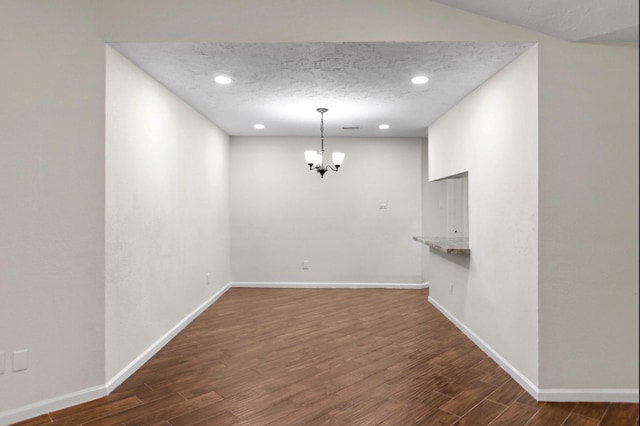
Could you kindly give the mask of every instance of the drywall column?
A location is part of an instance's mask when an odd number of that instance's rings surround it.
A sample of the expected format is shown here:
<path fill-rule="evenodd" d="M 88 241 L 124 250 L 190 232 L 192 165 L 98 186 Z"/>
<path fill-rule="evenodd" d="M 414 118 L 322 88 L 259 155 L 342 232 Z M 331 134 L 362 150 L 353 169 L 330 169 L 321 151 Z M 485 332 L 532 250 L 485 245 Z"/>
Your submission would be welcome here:
<path fill-rule="evenodd" d="M 608 46 L 558 42 L 541 50 L 541 86 L 545 88 L 540 97 L 540 231 L 539 240 L 540 270 L 539 297 L 541 386 L 554 395 L 558 389 L 574 393 L 580 391 L 585 399 L 601 392 L 619 396 L 618 400 L 637 399 L 639 373 L 638 278 L 638 46 Z"/>
<path fill-rule="evenodd" d="M 4 352 L 5 370 L 0 376 L 0 412 L 36 402 L 49 401 L 81 389 L 93 389 L 104 382 L 104 42 L 84 21 L 85 3 L 77 4 L 74 14 L 47 1 L 38 6 L 24 2 L 2 2 L 0 17 L 0 217 L 0 352 Z M 13 371 L 12 352 L 27 350 L 27 370 Z"/>

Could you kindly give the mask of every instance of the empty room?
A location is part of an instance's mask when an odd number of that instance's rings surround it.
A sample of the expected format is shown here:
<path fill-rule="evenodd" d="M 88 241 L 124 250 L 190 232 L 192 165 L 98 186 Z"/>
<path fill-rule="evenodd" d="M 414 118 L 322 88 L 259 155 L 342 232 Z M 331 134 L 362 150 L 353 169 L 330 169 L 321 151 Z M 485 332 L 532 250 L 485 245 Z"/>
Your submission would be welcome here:
<path fill-rule="evenodd" d="M 0 12 L 0 95 L 0 424 L 345 424 L 532 424 L 638 425 L 638 2 L 570 2 L 562 8 L 550 2 L 489 2 L 483 7 L 465 1 L 231 1 L 6 1 Z"/>

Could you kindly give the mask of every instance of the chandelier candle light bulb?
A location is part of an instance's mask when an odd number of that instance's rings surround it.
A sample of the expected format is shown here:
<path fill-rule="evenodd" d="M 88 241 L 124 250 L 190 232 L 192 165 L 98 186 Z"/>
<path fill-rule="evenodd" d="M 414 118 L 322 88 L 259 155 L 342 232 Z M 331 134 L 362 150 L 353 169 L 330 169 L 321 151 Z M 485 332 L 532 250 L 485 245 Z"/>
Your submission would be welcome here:
<path fill-rule="evenodd" d="M 332 155 L 332 160 L 335 166 L 337 167 L 341 166 L 342 162 L 344 161 L 345 155 L 344 153 L 340 152 L 333 152 Z"/>
<path fill-rule="evenodd" d="M 324 123 L 323 114 L 329 110 L 325 108 L 318 108 L 317 110 L 321 115 L 321 124 L 320 128 L 321 132 L 321 149 L 319 152 L 314 150 L 308 150 L 304 152 L 305 158 L 310 170 L 316 170 L 320 175 L 322 179 L 327 170 L 332 170 L 337 172 L 344 160 L 345 154 L 341 152 L 332 152 L 332 158 L 333 166 L 324 164 L 323 153 L 324 155 Z"/>

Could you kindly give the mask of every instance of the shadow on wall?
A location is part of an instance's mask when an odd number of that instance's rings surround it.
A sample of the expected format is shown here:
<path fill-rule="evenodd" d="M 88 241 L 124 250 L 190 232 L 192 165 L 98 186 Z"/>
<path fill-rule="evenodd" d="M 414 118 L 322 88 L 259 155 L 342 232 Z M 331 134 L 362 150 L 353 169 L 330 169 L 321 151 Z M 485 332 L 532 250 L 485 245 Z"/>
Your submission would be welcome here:
<path fill-rule="evenodd" d="M 470 267 L 470 261 L 471 255 L 465 255 L 445 253 L 437 250 L 430 250 L 430 254 L 438 256 L 446 260 L 456 264 L 467 269 L 471 268 Z"/>

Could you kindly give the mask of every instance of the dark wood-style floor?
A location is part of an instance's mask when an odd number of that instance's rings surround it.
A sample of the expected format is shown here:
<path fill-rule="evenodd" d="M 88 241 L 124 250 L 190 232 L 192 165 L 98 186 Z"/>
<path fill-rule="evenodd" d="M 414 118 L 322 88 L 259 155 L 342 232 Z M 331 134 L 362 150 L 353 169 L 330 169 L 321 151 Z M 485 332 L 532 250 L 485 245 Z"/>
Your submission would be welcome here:
<path fill-rule="evenodd" d="M 428 290 L 344 289 L 254 289 L 232 288 L 108 397 L 51 413 L 20 423 L 24 425 L 256 425 L 545 425 L 638 425 L 638 404 L 604 403 L 538 403 L 433 307 L 427 301 Z"/>

